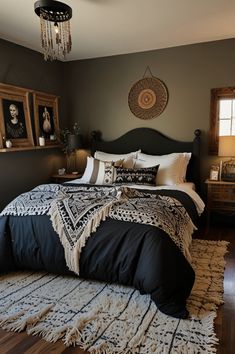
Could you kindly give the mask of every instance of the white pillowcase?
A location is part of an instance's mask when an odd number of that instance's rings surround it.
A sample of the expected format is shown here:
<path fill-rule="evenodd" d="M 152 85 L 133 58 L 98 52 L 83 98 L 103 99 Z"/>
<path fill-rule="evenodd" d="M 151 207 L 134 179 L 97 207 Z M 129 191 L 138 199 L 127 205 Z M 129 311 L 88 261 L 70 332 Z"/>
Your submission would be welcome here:
<path fill-rule="evenodd" d="M 126 159 L 130 157 L 134 158 L 136 159 L 139 152 L 140 154 L 141 150 L 139 150 L 137 151 L 125 154 L 114 154 L 108 153 L 101 151 L 96 151 L 94 155 L 94 158 L 104 161 L 111 161 L 115 162 L 121 159 Z"/>
<path fill-rule="evenodd" d="M 88 156 L 87 159 L 87 164 L 83 175 L 81 180 L 79 180 L 83 183 L 98 184 L 102 185 L 105 184 L 113 184 L 114 174 L 115 169 L 113 165 L 112 167 L 112 162 L 105 162 Z"/>
<path fill-rule="evenodd" d="M 135 162 L 134 168 L 151 167 L 156 165 L 160 165 L 158 171 L 156 183 L 158 185 L 174 185 L 185 182 L 186 176 L 187 166 L 191 157 L 191 153 L 173 153 L 165 155 L 149 155 L 139 152 L 137 158 Z"/>

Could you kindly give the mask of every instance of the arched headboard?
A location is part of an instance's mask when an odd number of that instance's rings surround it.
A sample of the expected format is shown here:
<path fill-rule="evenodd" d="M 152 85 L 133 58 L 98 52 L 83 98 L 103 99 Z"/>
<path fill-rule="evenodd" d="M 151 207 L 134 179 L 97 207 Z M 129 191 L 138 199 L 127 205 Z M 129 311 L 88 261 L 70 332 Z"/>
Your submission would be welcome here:
<path fill-rule="evenodd" d="M 198 192 L 200 188 L 200 139 L 201 131 L 198 129 L 194 131 L 194 139 L 189 142 L 175 140 L 168 137 L 156 130 L 149 128 L 136 128 L 126 133 L 113 141 L 106 141 L 102 140 L 101 132 L 95 131 L 92 132 L 92 143 L 91 150 L 92 156 L 96 150 L 98 150 L 110 153 L 121 154 L 127 153 L 141 149 L 142 152 L 153 155 L 160 155 L 169 154 L 175 152 L 191 152 L 192 156 L 187 171 L 187 180 L 195 183 Z"/>

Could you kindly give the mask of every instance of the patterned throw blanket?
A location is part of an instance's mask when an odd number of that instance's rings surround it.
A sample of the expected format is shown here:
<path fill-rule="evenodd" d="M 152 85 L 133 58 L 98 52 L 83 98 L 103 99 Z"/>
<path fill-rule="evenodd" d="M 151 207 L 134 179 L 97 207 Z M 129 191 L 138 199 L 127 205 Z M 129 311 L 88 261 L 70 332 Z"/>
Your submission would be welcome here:
<path fill-rule="evenodd" d="M 192 233 L 196 228 L 183 205 L 176 199 L 168 196 L 163 196 L 155 194 L 143 192 L 142 191 L 129 188 L 123 188 L 123 198 L 125 197 L 126 201 L 121 200 L 112 207 L 109 216 L 113 219 L 145 224 L 156 226 L 166 232 L 171 238 L 182 252 L 189 262 L 191 262 L 191 258 L 189 249 L 192 239 Z"/>
<path fill-rule="evenodd" d="M 191 242 L 191 236 L 194 229 L 195 228 L 187 212 L 180 202 L 173 198 L 139 191 L 129 188 L 122 187 L 76 186 L 65 186 L 53 184 L 48 184 L 36 187 L 32 191 L 22 194 L 10 203 L 3 211 L 0 215 L 11 215 L 15 216 L 38 215 L 48 214 L 51 219 L 53 227 L 58 234 L 65 251 L 65 257 L 67 265 L 73 272 L 79 274 L 79 265 L 80 253 L 90 235 L 107 216 L 119 220 L 148 224 L 161 228 L 169 235 L 190 262 L 190 256 L 188 248 Z"/>

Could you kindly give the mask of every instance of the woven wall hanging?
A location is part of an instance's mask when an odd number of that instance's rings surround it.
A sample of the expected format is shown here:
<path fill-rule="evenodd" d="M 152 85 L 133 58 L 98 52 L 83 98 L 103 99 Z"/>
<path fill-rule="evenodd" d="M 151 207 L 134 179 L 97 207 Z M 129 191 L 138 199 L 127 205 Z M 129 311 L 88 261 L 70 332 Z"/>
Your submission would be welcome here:
<path fill-rule="evenodd" d="M 153 76 L 149 67 L 147 67 L 144 74 L 144 77 L 138 81 L 134 84 L 130 90 L 128 98 L 128 102 L 131 112 L 137 117 L 145 120 L 154 118 L 160 115 L 164 110 L 167 104 L 168 98 L 168 93 L 167 89 L 165 85 L 162 81 L 158 79 Z M 151 77 L 145 77 L 147 70 L 150 73 Z"/>

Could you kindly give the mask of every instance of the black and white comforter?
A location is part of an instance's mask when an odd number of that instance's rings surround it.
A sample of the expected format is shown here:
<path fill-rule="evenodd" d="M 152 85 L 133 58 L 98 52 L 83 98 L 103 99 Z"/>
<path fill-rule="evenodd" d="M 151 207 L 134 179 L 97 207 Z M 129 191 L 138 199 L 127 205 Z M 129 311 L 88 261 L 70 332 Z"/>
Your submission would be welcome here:
<path fill-rule="evenodd" d="M 161 311 L 172 316 L 183 318 L 187 316 L 186 300 L 189 295 L 194 282 L 194 272 L 190 265 L 188 248 L 192 231 L 198 216 L 195 205 L 189 196 L 184 192 L 171 190 L 149 191 L 138 191 L 120 187 L 116 187 L 43 185 L 36 188 L 31 192 L 21 196 L 4 209 L 0 218 L 0 271 L 7 271 L 17 269 L 45 270 L 62 274 L 74 272 L 82 277 L 133 286 L 143 293 L 150 293 L 152 298 Z"/>

